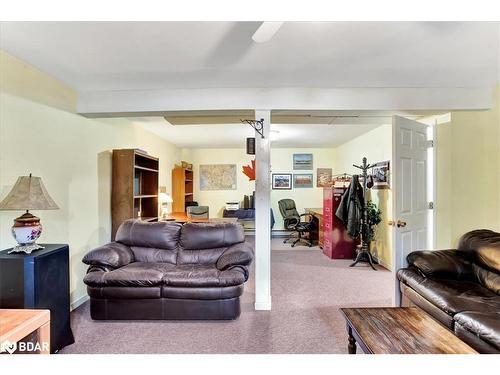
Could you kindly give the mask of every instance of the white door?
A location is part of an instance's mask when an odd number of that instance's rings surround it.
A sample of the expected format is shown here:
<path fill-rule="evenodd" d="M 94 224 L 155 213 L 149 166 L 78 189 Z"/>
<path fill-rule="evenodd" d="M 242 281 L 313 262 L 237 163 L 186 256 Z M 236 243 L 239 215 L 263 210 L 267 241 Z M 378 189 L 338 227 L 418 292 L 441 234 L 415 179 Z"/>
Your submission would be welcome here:
<path fill-rule="evenodd" d="M 429 225 L 429 203 L 427 195 L 427 150 L 429 146 L 427 135 L 427 129 L 428 125 L 402 117 L 393 116 L 393 169 L 392 174 L 393 192 L 393 216 L 392 220 L 393 228 L 393 266 L 394 274 L 399 269 L 407 265 L 406 257 L 410 252 L 428 248 L 429 231 L 433 228 Z M 396 278 L 396 287 L 395 304 L 399 306 L 400 300 L 399 284 Z"/>

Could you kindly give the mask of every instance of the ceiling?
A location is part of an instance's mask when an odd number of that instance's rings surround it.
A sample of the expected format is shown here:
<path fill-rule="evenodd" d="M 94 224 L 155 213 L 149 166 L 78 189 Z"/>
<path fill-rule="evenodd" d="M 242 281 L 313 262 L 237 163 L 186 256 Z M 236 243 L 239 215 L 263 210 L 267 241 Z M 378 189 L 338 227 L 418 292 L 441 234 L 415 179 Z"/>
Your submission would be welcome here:
<path fill-rule="evenodd" d="M 249 125 L 238 123 L 225 124 L 173 125 L 162 117 L 145 117 L 141 118 L 129 118 L 132 122 L 182 148 L 245 148 L 246 137 L 255 137 L 255 132 Z M 271 132 L 270 137 L 273 148 L 336 147 L 381 125 L 380 121 L 376 123 L 369 123 L 365 123 L 333 125 L 323 124 L 271 124 Z M 385 123 L 391 123 L 389 118 Z"/>
<path fill-rule="evenodd" d="M 126 90 L 139 94 L 145 90 L 156 92 L 166 89 L 252 88 L 449 88 L 492 87 L 499 79 L 499 23 L 475 22 L 286 22 L 268 43 L 254 43 L 251 37 L 262 22 L 0 22 L 0 48 L 64 82 L 81 93 Z M 306 111 L 272 111 L 272 147 L 334 147 L 385 123 L 390 123 L 392 112 Z M 244 147 L 246 137 L 255 135 L 251 128 L 239 123 L 240 118 L 252 118 L 254 111 L 167 112 L 143 114 L 149 117 L 134 117 L 132 121 L 181 147 Z M 426 113 L 396 113 L 417 116 Z"/>
<path fill-rule="evenodd" d="M 258 44 L 253 42 L 251 37 L 261 22 L 1 22 L 0 27 L 0 47 L 9 53 L 35 66 L 80 91 L 166 89 L 170 88 L 311 87 L 474 87 L 493 86 L 498 80 L 499 51 L 499 23 L 450 22 L 286 22 L 269 42 Z"/>

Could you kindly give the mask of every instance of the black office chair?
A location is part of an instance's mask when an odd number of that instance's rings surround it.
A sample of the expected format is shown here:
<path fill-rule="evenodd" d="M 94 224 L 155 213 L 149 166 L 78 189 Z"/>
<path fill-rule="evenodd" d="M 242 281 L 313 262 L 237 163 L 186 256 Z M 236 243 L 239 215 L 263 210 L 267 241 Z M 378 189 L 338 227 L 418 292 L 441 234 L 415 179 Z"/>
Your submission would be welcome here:
<path fill-rule="evenodd" d="M 209 206 L 189 206 L 186 208 L 186 212 L 189 219 L 209 219 Z"/>
<path fill-rule="evenodd" d="M 291 246 L 294 247 L 298 242 L 302 242 L 306 244 L 310 247 L 312 246 L 312 242 L 308 239 L 303 237 L 304 233 L 309 233 L 315 229 L 315 225 L 311 220 L 311 215 L 307 214 L 299 215 L 294 200 L 290 199 L 283 199 L 277 202 L 284 221 L 284 228 L 293 232 L 282 242 L 285 243 L 293 239 Z M 310 217 L 309 221 L 301 221 L 301 217 Z"/>

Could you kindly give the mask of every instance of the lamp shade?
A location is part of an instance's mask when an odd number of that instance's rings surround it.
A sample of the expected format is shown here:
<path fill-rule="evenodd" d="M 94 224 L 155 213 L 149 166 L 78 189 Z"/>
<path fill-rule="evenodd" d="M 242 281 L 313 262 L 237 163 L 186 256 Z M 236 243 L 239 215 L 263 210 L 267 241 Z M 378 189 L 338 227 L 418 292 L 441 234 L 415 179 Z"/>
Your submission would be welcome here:
<path fill-rule="evenodd" d="M 31 176 L 23 176 L 19 177 L 16 183 L 10 192 L 0 203 L 0 210 L 49 210 L 60 209 L 48 193 L 40 177 L 35 177 Z"/>
<path fill-rule="evenodd" d="M 173 200 L 169 194 L 165 193 L 159 193 L 159 198 L 160 202 L 165 203 L 172 203 L 173 201 Z"/>

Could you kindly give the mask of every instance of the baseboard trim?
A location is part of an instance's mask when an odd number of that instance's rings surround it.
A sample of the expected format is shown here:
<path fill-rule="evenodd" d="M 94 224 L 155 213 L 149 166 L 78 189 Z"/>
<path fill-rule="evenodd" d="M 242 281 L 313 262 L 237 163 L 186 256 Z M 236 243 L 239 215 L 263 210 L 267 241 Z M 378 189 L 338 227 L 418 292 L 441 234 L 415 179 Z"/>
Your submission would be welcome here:
<path fill-rule="evenodd" d="M 284 238 L 290 236 L 290 235 L 292 232 L 291 231 L 281 230 L 273 230 L 272 233 L 271 237 L 274 238 Z"/>
<path fill-rule="evenodd" d="M 381 266 L 385 268 L 390 271 L 391 271 L 391 268 L 383 261 L 379 258 L 375 256 L 372 255 L 375 261 Z"/>
<path fill-rule="evenodd" d="M 89 300 L 89 296 L 88 295 L 84 295 L 77 299 L 72 303 L 71 303 L 70 307 L 70 311 L 72 311 L 74 310 L 80 306 L 84 303 Z"/>
<path fill-rule="evenodd" d="M 269 301 L 259 302 L 256 301 L 254 305 L 255 309 L 255 310 L 259 310 L 263 311 L 267 310 L 271 310 L 271 299 L 267 300 Z"/>

